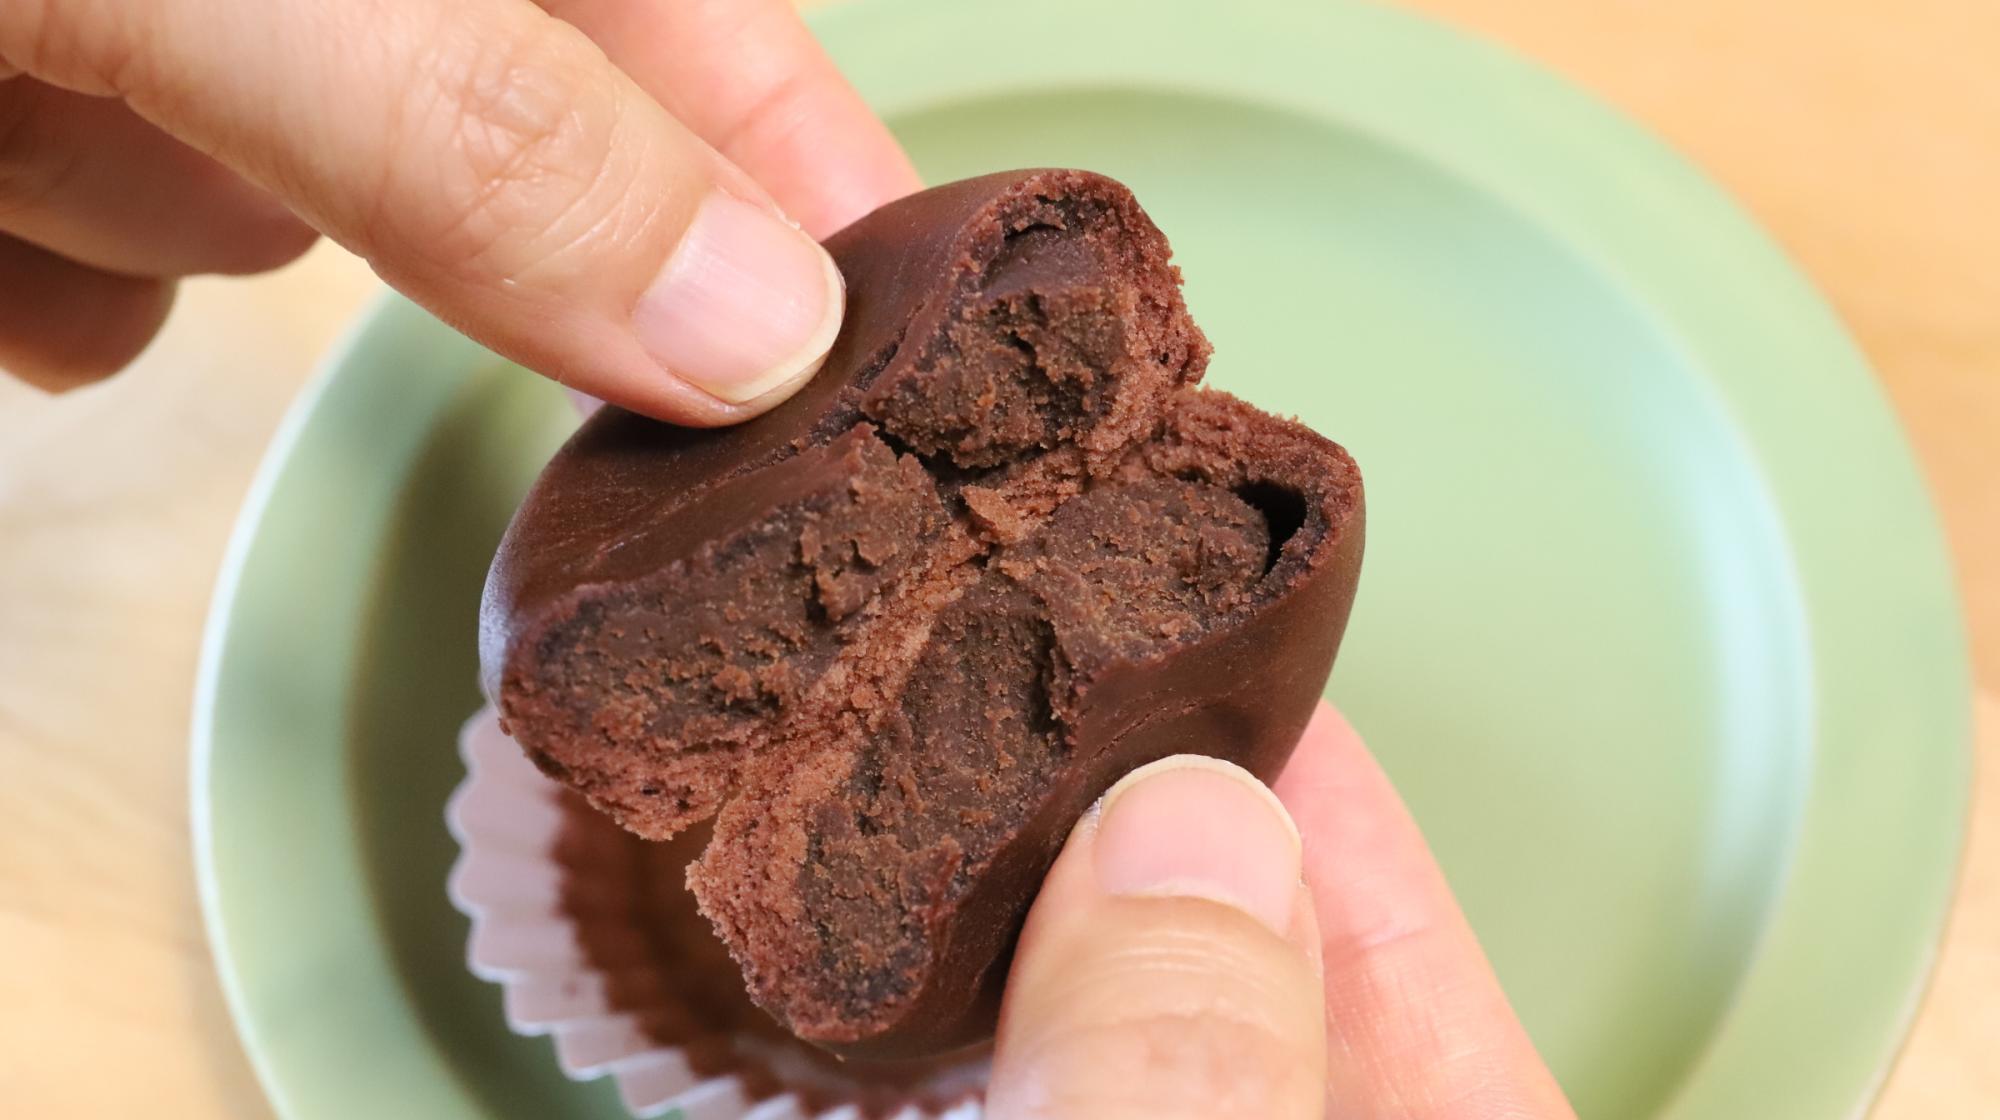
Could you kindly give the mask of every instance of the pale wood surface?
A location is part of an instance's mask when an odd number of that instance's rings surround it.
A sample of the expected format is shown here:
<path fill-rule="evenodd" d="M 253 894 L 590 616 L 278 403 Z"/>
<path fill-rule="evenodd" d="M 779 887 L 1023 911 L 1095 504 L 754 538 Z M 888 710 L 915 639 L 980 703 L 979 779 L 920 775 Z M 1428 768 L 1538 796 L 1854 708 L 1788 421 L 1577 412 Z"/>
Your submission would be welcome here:
<path fill-rule="evenodd" d="M 262 446 L 290 395 L 373 283 L 359 262 L 325 246 L 275 278 L 189 284 L 166 334 L 130 375 L 102 388 L 50 400 L 0 382 L 0 822 L 0 1114 L 27 1116 L 268 1116 L 231 1033 L 206 955 L 194 899 L 186 813 L 185 732 L 199 627 L 228 526 Z M 1978 661 L 1980 769 L 1965 882 L 1935 984 L 1876 1116 L 1885 1120 L 2000 1115 L 2000 685 L 2000 168 L 2000 6 L 1981 0 L 1764 0 L 1418 0 L 1419 6 L 1521 48 L 1649 123 L 1743 200 L 1829 296 L 1871 357 L 1916 446 L 1949 529 Z"/>

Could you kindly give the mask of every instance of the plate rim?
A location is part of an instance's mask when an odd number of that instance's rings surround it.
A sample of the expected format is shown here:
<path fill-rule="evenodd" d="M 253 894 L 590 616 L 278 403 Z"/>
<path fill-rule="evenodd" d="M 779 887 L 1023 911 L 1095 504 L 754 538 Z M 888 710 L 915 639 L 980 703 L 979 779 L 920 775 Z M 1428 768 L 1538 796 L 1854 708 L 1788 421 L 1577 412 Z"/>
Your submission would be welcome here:
<path fill-rule="evenodd" d="M 1912 565 L 1944 575 L 1924 641 L 1957 671 L 1911 688 L 1931 701 L 1917 708 L 1938 722 L 1936 784 L 1956 792 L 1939 811 L 1938 836 L 1950 838 L 1913 905 L 1905 907 L 1892 986 L 1902 1003 L 1890 1022 L 1871 1019 L 1854 1030 L 1872 1036 L 1873 1062 L 1850 1092 L 1849 1116 L 1867 1112 L 1899 1054 L 1932 973 L 1962 864 L 1970 794 L 1972 678 L 1959 595 L 1937 511 L 1894 411 L 1857 346 L 1808 279 L 1721 189 L 1637 122 L 1539 64 L 1418 13 L 1363 4 L 1296 5 L 1279 0 L 1239 0 L 1231 14 L 1308 30 L 1301 38 L 1359 31 L 1427 62 L 1450 62 L 1456 83 L 1498 82 L 1519 95 L 1519 104 L 1485 106 L 1480 121 L 1518 124 L 1524 114 L 1545 114 L 1556 122 L 1522 130 L 1530 135 L 1568 128 L 1578 134 L 1562 141 L 1594 175 L 1607 152 L 1658 176 L 1666 191 L 1662 204 L 1727 245 L 1774 287 L 1765 299 L 1784 308 L 1779 325 L 1828 357 L 1820 385 L 1821 398 L 1842 402 L 1895 474 L 1893 519 L 1908 530 L 1895 545 Z M 282 420 L 257 468 L 224 554 L 204 627 L 191 724 L 190 805 L 197 888 L 207 940 L 233 1024 L 263 1088 L 281 1115 L 296 1115 L 275 1061 L 260 1037 L 246 979 L 231 958 L 224 883 L 216 868 L 216 804 L 210 796 L 217 750 L 217 705 L 238 593 L 267 510 L 318 408 L 362 347 L 409 305 L 384 291 L 345 330 Z M 1407 133 L 1391 129 L 1377 138 L 1431 162 L 1514 208 L 1628 291 L 1647 289 L 1619 267 L 1631 263 L 1591 227 L 1593 212 L 1552 212 L 1479 160 L 1479 153 L 1412 146 Z M 928 6 L 921 0 L 869 0 L 827 6 L 810 14 L 816 29 L 839 52 L 892 25 L 906 37 L 965 18 L 954 6 Z M 1268 101 L 1353 125 L 1357 118 L 1320 102 L 1339 98 L 1330 78 L 1293 84 L 1283 66 L 1260 66 L 1178 87 L 1188 93 L 1225 93 L 1256 85 Z M 934 83 L 936 70 L 889 74 L 875 66 L 850 75 L 885 116 L 907 107 L 949 105 Z M 1731 1004 L 1709 1035 L 1710 1048 L 1689 1068 L 1661 1119 L 1698 1116 L 1705 1098 L 1691 1096 L 1745 1005 Z M 1110 21 L 1143 13 L 1151 22 L 1184 18 L 1205 31 L 1219 18 L 1211 13 L 1136 0 L 1101 0 L 1088 18 Z M 1780 921 L 1791 908 L 1798 851 L 1794 853 L 1744 977 L 1767 967 Z M 1768 452 L 1770 441 L 1742 412 L 1746 390 L 1740 382 L 1708 385 L 1725 397 L 1726 414 L 1755 451 Z M 1798 496 L 1766 474 L 1787 550 L 1795 546 Z M 1826 651 L 1815 627 L 1825 597 L 1803 589 L 1809 663 L 1817 670 Z M 1820 777 L 1815 765 L 1793 844 L 1803 847 Z M 1047 74 L 1026 74 L 984 92 L 1052 88 Z M 1026 6 L 1077 13 L 1059 0 L 1023 0 Z M 976 95 L 981 75 L 967 73 L 956 89 Z M 1669 323 L 1666 338 L 1683 341 L 1681 325 Z M 1651 315 L 1659 307 L 1647 298 L 1635 303 Z M 1820 688 L 1813 688 L 1813 712 L 1822 707 Z M 1814 726 L 1815 752 L 1825 729 Z M 1545 163 L 1538 151 L 1523 163 Z M 1698 377 L 1711 365 L 1693 362 Z"/>
<path fill-rule="evenodd" d="M 261 529 L 264 514 L 291 459 L 292 452 L 324 398 L 355 355 L 403 299 L 380 281 L 351 321 L 347 322 L 321 357 L 280 419 L 253 473 L 225 546 L 203 622 L 190 719 L 189 784 L 190 840 L 204 941 L 237 1039 L 266 1098 L 280 1116 L 289 1116 L 282 1081 L 266 1048 L 258 1042 L 255 1019 L 244 980 L 231 955 L 228 922 L 223 911 L 223 883 L 217 870 L 214 803 L 211 797 L 215 754 L 217 708 L 230 625 L 249 557 Z"/>

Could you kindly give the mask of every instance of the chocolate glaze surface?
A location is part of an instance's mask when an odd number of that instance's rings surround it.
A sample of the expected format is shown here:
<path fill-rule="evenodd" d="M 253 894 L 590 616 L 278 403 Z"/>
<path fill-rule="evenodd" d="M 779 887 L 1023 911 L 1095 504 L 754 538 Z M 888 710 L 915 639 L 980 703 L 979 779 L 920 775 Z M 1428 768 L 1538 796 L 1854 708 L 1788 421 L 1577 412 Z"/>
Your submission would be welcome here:
<path fill-rule="evenodd" d="M 1223 394 L 1196 389 L 1209 347 L 1187 314 L 1165 240 L 1121 185 L 1085 172 L 1046 170 L 987 176 L 926 191 L 866 217 L 827 242 L 849 286 L 849 317 L 822 373 L 787 404 L 732 430 L 679 430 L 609 408 L 589 420 L 544 472 L 510 527 L 490 574 L 480 627 L 484 679 L 509 731 L 538 765 L 640 836 L 662 840 L 712 820 L 712 833 L 688 880 L 759 1004 L 800 1037 L 847 1055 L 909 1059 L 977 1042 L 990 1033 L 1013 940 L 1041 878 L 1078 815 L 1121 773 L 1180 751 L 1228 757 L 1269 780 L 1288 756 L 1329 673 L 1359 574 L 1364 516 L 1359 472 L 1338 445 Z"/>

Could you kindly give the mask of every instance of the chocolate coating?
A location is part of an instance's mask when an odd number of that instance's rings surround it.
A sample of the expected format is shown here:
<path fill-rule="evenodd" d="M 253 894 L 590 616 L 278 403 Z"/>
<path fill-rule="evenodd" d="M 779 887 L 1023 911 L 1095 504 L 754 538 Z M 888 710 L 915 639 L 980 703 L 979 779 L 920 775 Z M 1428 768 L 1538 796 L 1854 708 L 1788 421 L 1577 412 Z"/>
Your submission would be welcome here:
<path fill-rule="evenodd" d="M 1228 757 L 1269 780 L 1289 756 L 1330 670 L 1359 575 L 1363 517 L 1359 472 L 1336 444 L 1220 393 L 1196 390 L 1209 348 L 1187 315 L 1165 241 L 1121 185 L 1085 172 L 1031 170 L 953 183 L 884 207 L 828 241 L 849 289 L 849 317 L 821 375 L 785 405 L 734 430 L 678 430 L 608 408 L 588 422 L 548 466 L 511 525 L 490 574 L 480 627 L 484 679 L 508 729 L 538 765 L 637 834 L 661 840 L 712 817 L 714 833 L 688 880 L 760 1004 L 802 1038 L 852 1056 L 910 1058 L 973 1043 L 990 1033 L 1013 940 L 1041 879 L 1077 816 L 1120 774 L 1181 751 Z"/>

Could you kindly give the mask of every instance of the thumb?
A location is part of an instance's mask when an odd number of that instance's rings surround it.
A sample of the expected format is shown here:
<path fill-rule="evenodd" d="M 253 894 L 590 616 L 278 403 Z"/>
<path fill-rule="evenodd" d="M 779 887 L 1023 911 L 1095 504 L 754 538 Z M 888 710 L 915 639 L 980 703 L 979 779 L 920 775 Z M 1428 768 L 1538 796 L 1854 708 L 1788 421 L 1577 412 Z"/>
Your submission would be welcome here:
<path fill-rule="evenodd" d="M 992 1119 L 1067 1118 L 1162 1120 L 1184 1117 L 1302 1120 L 1320 1117 L 1325 1101 L 1325 1027 L 1314 915 L 1301 879 L 1300 836 L 1275 796 L 1251 775 L 1226 761 L 1177 755 L 1143 767 L 1118 782 L 1076 828 L 1034 904 L 1014 961 L 1003 1007 L 987 1112 Z"/>
<path fill-rule="evenodd" d="M 819 366 L 843 314 L 840 278 L 828 254 L 782 216 L 760 188 L 644 93 L 581 33 L 524 0 L 406 0 L 346 3 L 157 0 L 144 4 L 35 5 L 0 20 L 0 55 L 53 85 L 124 98 L 141 116 L 270 190 L 322 231 L 363 256 L 392 285 L 489 347 L 579 390 L 662 419 L 707 426 L 741 420 L 784 399 Z"/>

